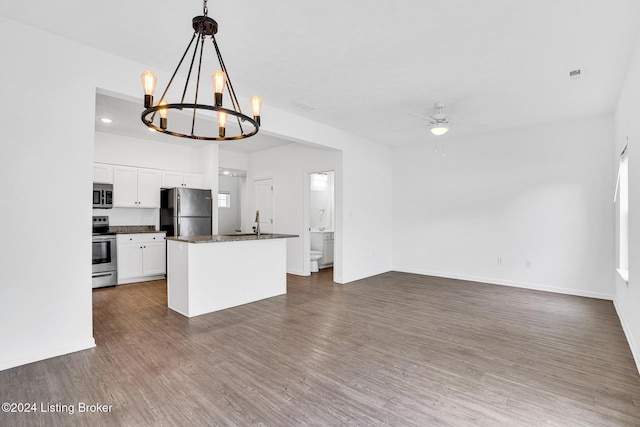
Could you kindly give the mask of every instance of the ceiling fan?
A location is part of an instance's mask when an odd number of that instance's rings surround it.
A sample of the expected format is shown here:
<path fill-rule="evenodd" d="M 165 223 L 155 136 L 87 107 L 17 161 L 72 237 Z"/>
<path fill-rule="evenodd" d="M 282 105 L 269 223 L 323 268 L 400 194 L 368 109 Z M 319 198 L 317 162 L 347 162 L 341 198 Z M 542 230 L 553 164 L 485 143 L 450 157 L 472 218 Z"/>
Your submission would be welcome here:
<path fill-rule="evenodd" d="M 413 112 L 409 113 L 409 115 L 417 118 L 424 122 L 427 122 L 431 132 L 437 136 L 441 136 L 445 134 L 449 131 L 451 122 L 448 116 L 444 112 L 444 105 L 441 101 L 434 102 L 435 113 L 431 116 L 420 114 Z"/>
<path fill-rule="evenodd" d="M 445 134 L 449 131 L 451 122 L 448 116 L 444 112 L 444 104 L 439 101 L 434 102 L 435 114 L 429 116 L 418 114 L 414 112 L 409 113 L 410 115 L 428 123 L 431 133 L 436 136 L 435 141 L 435 150 L 437 153 L 439 150 L 444 157 L 444 143 L 440 142 L 440 149 L 438 149 L 438 137 L 439 137 Z"/>
<path fill-rule="evenodd" d="M 434 106 L 435 106 L 437 112 L 433 115 L 429 117 L 429 122 L 430 130 L 433 134 L 437 136 L 441 136 L 447 133 L 449 129 L 450 120 L 447 115 L 443 112 L 444 106 L 440 101 L 437 101 Z"/>

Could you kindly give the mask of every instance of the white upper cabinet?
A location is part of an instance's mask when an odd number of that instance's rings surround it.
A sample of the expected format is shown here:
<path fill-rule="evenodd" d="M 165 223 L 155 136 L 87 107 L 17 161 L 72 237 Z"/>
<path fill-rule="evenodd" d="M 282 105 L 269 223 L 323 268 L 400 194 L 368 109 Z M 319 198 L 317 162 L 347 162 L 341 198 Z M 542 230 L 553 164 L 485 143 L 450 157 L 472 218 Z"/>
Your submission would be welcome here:
<path fill-rule="evenodd" d="M 183 182 L 185 187 L 188 188 L 204 189 L 204 177 L 202 174 L 184 173 L 183 176 Z"/>
<path fill-rule="evenodd" d="M 113 207 L 138 207 L 138 199 L 137 168 L 121 166 L 116 166 L 114 169 L 114 188 Z"/>
<path fill-rule="evenodd" d="M 114 166 L 109 164 L 93 163 L 93 183 L 102 183 L 113 184 L 113 174 Z"/>
<path fill-rule="evenodd" d="M 162 188 L 168 188 L 181 187 L 183 183 L 183 173 L 179 172 L 169 171 L 162 171 Z"/>
<path fill-rule="evenodd" d="M 146 169 L 138 169 L 138 206 L 145 208 L 160 208 L 160 203 L 161 174 L 159 170 Z"/>
<path fill-rule="evenodd" d="M 115 166 L 113 174 L 113 186 L 114 184 L 113 206 L 116 207 L 160 208 L 160 203 L 161 173 L 159 170 L 138 168 L 123 166 Z"/>
<path fill-rule="evenodd" d="M 171 171 L 162 171 L 162 188 L 168 188 L 181 187 L 201 189 L 204 188 L 204 179 L 203 175 L 199 174 L 187 173 Z"/>

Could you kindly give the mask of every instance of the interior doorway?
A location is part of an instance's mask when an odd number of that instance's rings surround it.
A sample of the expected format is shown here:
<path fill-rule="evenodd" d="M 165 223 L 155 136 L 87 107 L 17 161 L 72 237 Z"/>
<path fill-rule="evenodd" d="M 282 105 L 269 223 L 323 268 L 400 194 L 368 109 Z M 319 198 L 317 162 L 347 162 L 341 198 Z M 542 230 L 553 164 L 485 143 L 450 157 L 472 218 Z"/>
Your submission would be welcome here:
<path fill-rule="evenodd" d="M 245 197 L 246 189 L 246 171 L 242 170 L 226 168 L 220 168 L 218 186 L 218 234 L 233 234 L 242 232 L 242 214 L 246 208 Z"/>
<path fill-rule="evenodd" d="M 254 190 L 256 211 L 259 211 L 259 217 L 256 215 L 254 222 L 259 219 L 260 229 L 261 233 L 273 233 L 274 226 L 273 187 L 273 181 L 270 177 L 269 179 L 254 180 Z"/>
<path fill-rule="evenodd" d="M 332 268 L 334 263 L 335 217 L 335 174 L 332 170 L 309 173 L 307 190 L 308 220 L 308 236 L 306 240 L 305 257 L 310 275 L 316 273 L 323 269 Z"/>

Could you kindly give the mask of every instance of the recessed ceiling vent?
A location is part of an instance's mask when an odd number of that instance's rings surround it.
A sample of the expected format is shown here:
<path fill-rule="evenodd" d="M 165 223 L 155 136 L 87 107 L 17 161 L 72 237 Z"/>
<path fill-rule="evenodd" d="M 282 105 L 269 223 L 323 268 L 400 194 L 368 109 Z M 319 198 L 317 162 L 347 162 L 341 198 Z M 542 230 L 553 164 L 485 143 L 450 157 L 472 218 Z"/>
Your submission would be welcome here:
<path fill-rule="evenodd" d="M 291 102 L 294 106 L 303 111 L 307 111 L 307 112 L 315 110 L 316 108 L 313 106 L 298 100 L 295 100 Z"/>
<path fill-rule="evenodd" d="M 582 72 L 580 69 L 577 69 L 569 71 L 569 78 L 572 80 L 578 79 L 582 76 Z"/>

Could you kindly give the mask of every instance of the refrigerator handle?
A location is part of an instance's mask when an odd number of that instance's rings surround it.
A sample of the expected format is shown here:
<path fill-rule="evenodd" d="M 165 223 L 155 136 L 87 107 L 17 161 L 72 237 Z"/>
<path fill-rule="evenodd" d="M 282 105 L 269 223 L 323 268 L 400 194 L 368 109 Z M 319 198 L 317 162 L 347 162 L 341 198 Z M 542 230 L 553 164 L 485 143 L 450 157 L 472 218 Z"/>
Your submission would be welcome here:
<path fill-rule="evenodd" d="M 177 216 L 180 216 L 181 214 L 181 207 L 180 196 L 178 193 L 176 197 L 177 199 L 177 204 L 176 202 L 177 208 Z"/>

